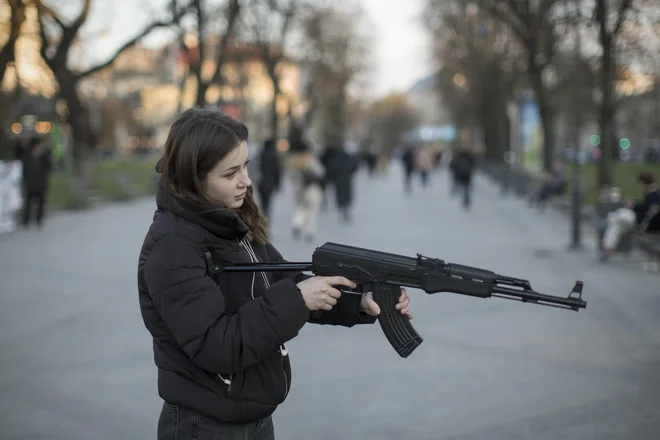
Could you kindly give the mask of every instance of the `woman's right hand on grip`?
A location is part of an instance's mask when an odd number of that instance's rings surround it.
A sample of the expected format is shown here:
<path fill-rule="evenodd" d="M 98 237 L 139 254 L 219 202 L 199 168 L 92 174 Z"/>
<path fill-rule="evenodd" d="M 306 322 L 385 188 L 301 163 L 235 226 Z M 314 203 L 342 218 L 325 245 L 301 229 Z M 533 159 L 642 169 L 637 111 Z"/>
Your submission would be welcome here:
<path fill-rule="evenodd" d="M 321 310 L 329 311 L 336 304 L 338 299 L 341 295 L 341 291 L 331 286 L 344 286 L 353 288 L 357 287 L 355 283 L 342 276 L 332 276 L 328 277 L 320 276 L 316 276 L 297 283 L 297 286 L 301 292 L 307 307 L 310 311 Z"/>

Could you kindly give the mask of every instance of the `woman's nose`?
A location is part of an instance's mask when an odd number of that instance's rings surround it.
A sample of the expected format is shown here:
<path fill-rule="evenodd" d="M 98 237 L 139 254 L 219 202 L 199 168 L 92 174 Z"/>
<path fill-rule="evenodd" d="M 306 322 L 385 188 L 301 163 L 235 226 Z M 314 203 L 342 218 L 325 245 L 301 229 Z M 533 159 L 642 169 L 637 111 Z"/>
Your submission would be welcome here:
<path fill-rule="evenodd" d="M 250 179 L 247 175 L 244 175 L 243 179 L 241 181 L 241 186 L 244 187 L 249 187 L 253 184 L 252 183 Z"/>

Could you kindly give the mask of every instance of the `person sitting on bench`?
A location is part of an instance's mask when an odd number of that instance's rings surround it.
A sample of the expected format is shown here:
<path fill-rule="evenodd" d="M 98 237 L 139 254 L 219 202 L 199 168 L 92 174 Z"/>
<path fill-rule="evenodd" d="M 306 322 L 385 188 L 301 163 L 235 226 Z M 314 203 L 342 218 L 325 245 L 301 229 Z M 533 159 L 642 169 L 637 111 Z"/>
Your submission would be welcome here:
<path fill-rule="evenodd" d="M 653 175 L 647 172 L 643 172 L 638 175 L 637 181 L 641 186 L 645 195 L 641 203 L 634 204 L 630 199 L 624 204 L 627 206 L 618 209 L 608 214 L 607 219 L 607 225 L 603 239 L 601 249 L 601 259 L 606 260 L 614 250 L 623 236 L 630 232 L 637 226 L 643 226 L 645 233 L 660 233 L 660 214 L 652 212 L 651 210 L 657 210 L 660 205 L 660 191 L 657 186 Z"/>
<path fill-rule="evenodd" d="M 555 161 L 552 166 L 552 170 L 544 178 L 540 186 L 532 195 L 530 199 L 530 204 L 537 204 L 541 209 L 545 207 L 545 204 L 551 197 L 562 193 L 567 183 L 566 177 L 562 163 L 559 161 Z"/>

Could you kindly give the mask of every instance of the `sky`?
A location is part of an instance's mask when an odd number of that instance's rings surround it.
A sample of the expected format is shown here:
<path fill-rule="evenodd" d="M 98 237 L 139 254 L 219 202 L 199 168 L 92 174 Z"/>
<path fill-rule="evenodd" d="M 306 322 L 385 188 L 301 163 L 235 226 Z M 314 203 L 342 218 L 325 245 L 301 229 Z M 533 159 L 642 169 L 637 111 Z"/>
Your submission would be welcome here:
<path fill-rule="evenodd" d="M 379 95 L 395 90 L 404 90 L 408 88 L 416 81 L 430 74 L 433 70 L 430 60 L 428 43 L 423 27 L 418 23 L 424 0 L 361 0 L 366 13 L 370 20 L 374 25 L 374 39 L 376 43 L 375 52 L 374 92 Z"/>
<path fill-rule="evenodd" d="M 402 91 L 408 89 L 416 81 L 430 74 L 433 70 L 430 60 L 427 38 L 421 25 L 417 24 L 424 0 L 357 0 L 362 6 L 371 25 L 367 28 L 375 45 L 372 57 L 374 65 L 369 77 L 371 88 L 367 94 L 373 97 L 382 96 L 392 91 Z M 157 5 L 162 0 L 125 0 L 109 1 L 94 1 L 88 25 L 85 30 L 90 37 L 87 51 L 91 51 L 89 55 L 100 62 L 122 43 L 135 34 L 142 24 L 154 17 L 150 10 L 159 10 L 156 6 L 149 8 L 148 4 Z M 82 1 L 70 2 L 66 0 L 67 6 L 73 14 L 77 12 Z M 161 32 L 147 40 L 150 45 L 162 40 L 164 36 Z"/>

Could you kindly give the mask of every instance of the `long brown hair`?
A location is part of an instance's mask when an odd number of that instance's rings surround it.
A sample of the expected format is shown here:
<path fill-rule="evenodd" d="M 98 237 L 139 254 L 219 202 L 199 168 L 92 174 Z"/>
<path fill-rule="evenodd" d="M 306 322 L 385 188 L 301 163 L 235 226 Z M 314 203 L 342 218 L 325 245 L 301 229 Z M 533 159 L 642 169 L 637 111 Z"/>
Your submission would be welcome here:
<path fill-rule="evenodd" d="M 247 140 L 248 130 L 245 125 L 219 112 L 206 109 L 191 108 L 180 115 L 171 128 L 166 143 L 160 169 L 163 188 L 175 203 L 182 209 L 204 210 L 219 207 L 205 196 L 205 181 L 208 174 L 221 159 L 230 152 L 239 147 L 240 143 Z M 242 206 L 236 211 L 249 228 L 247 238 L 264 245 L 268 240 L 268 225 L 266 217 L 261 212 L 255 199 L 252 186 L 249 186 Z"/>

